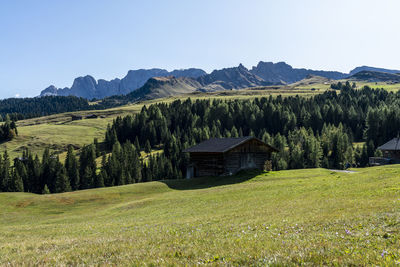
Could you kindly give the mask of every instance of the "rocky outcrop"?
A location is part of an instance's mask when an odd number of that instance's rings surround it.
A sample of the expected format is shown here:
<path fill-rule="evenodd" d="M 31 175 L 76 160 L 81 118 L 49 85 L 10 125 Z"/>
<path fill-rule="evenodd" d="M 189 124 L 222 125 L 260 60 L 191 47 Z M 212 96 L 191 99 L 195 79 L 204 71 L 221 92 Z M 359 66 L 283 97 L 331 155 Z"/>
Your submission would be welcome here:
<path fill-rule="evenodd" d="M 241 64 L 237 67 L 230 68 L 226 68 L 219 70 L 215 70 L 210 74 L 202 76 L 197 79 L 202 85 L 202 90 L 206 91 L 227 90 L 238 89 L 259 86 L 268 85 L 263 79 L 252 73 L 246 68 Z"/>
<path fill-rule="evenodd" d="M 301 68 L 294 68 L 284 62 L 280 62 L 276 63 L 260 61 L 257 66 L 254 67 L 249 71 L 265 80 L 264 81 L 272 83 L 280 83 L 278 82 L 287 83 L 293 83 L 305 79 L 309 75 L 315 75 L 331 79 L 342 79 L 349 75 L 344 73 L 333 71 L 324 71 L 312 70 Z"/>

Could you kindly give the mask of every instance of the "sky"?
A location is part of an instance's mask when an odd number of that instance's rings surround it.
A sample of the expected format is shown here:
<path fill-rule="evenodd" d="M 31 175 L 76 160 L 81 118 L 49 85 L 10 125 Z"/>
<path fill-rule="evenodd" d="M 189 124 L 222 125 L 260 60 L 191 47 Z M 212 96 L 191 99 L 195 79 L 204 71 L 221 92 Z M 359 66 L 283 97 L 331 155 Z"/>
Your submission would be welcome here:
<path fill-rule="evenodd" d="M 71 86 L 74 78 L 88 74 L 98 79 L 123 78 L 129 69 L 150 68 L 163 68 L 169 70 L 193 67 L 201 68 L 208 72 L 225 67 L 237 66 L 240 62 L 249 69 L 260 61 L 286 62 L 294 67 L 348 72 L 356 66 L 366 65 L 400 70 L 400 35 L 398 31 L 400 27 L 400 1 L 396 0 L 278 0 L 140 0 L 36 0 L 0 0 L 0 98 L 13 97 L 30 97 L 39 95 L 40 91 L 51 85 L 61 88 Z"/>

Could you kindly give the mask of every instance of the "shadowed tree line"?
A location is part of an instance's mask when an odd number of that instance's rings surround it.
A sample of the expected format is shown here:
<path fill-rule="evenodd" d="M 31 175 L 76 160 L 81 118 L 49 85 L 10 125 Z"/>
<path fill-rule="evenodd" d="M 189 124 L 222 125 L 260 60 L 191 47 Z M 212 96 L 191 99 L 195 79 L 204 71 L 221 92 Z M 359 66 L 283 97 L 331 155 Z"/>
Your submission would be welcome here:
<path fill-rule="evenodd" d="M 105 101 L 102 101 L 92 105 L 86 99 L 73 96 L 44 96 L 46 97 L 26 98 L 11 98 L 0 100 L 0 121 L 3 121 L 6 116 L 8 116 L 14 121 L 43 116 L 60 113 L 84 110 L 96 110 L 112 107 L 119 104 Z"/>

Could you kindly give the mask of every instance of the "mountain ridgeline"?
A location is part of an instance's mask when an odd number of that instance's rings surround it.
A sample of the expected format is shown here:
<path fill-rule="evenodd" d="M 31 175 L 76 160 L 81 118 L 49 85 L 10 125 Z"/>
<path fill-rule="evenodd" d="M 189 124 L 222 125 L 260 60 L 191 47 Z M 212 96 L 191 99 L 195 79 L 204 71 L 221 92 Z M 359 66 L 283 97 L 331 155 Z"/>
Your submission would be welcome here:
<path fill-rule="evenodd" d="M 294 83 L 304 79 L 310 75 L 322 77 L 333 80 L 344 79 L 356 75 L 360 72 L 366 71 L 370 72 L 367 76 L 353 77 L 357 80 L 364 79 L 370 81 L 388 78 L 392 81 L 395 76 L 382 75 L 382 73 L 388 74 L 397 75 L 400 71 L 364 66 L 355 68 L 348 74 L 335 71 L 329 71 L 313 70 L 301 68 L 294 68 L 284 62 L 273 63 L 260 61 L 256 66 L 248 69 L 241 64 L 237 67 L 225 68 L 219 70 L 215 70 L 208 75 L 204 70 L 195 68 L 176 70 L 170 72 L 163 69 L 148 69 L 130 70 L 125 77 L 121 79 L 117 78 L 109 81 L 102 79 L 96 80 L 90 75 L 76 78 L 70 88 L 57 88 L 52 85 L 41 92 L 41 96 L 57 95 L 58 96 L 67 96 L 71 95 L 81 97 L 88 99 L 103 99 L 111 96 L 128 95 L 133 99 L 143 98 L 144 99 L 154 98 L 196 91 L 208 92 L 213 91 L 241 89 L 251 87 L 288 84 Z M 154 80 L 155 77 L 165 77 L 162 79 Z"/>
<path fill-rule="evenodd" d="M 196 78 L 207 73 L 203 71 L 204 70 L 191 68 L 193 69 L 176 70 L 169 72 L 163 69 L 148 69 L 130 70 L 124 78 L 120 79 L 117 78 L 110 81 L 99 79 L 97 82 L 92 76 L 88 75 L 83 77 L 79 77 L 75 79 L 71 88 L 57 88 L 52 85 L 41 92 L 40 96 L 56 95 L 63 96 L 67 96 L 71 95 L 81 97 L 88 99 L 94 99 L 92 98 L 100 99 L 115 95 L 125 95 L 143 86 L 150 78 L 171 76 L 178 77 L 189 77 Z"/>

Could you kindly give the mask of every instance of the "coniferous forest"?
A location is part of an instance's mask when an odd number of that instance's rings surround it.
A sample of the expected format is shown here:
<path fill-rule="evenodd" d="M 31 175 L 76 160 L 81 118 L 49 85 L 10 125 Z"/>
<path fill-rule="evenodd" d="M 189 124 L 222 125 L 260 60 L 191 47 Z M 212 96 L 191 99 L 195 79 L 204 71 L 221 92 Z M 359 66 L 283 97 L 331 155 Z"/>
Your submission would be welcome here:
<path fill-rule="evenodd" d="M 367 87 L 357 90 L 349 84 L 338 83 L 325 93 L 311 97 L 268 97 L 249 100 L 178 100 L 169 104 L 161 103 L 144 106 L 139 114 L 116 118 L 108 128 L 103 142 L 99 144 L 97 140 L 81 149 L 78 158 L 73 150 L 70 146 L 64 164 L 47 149 L 41 159 L 27 151 L 12 164 L 6 151 L 0 159 L 0 191 L 22 191 L 38 193 L 59 192 L 107 186 L 111 186 L 165 179 L 178 179 L 183 177 L 188 163 L 188 155 L 182 152 L 186 148 L 212 137 L 227 137 L 254 136 L 279 149 L 279 153 L 274 153 L 272 157 L 272 168 L 276 170 L 320 167 L 327 168 L 344 169 L 351 166 L 368 166 L 368 156 L 380 156 L 376 147 L 398 135 L 397 131 L 400 127 L 400 94 Z M 145 159 L 140 157 L 140 151 L 151 154 Z M 101 165 L 95 162 L 101 156 Z M 162 153 L 150 153 L 156 150 Z"/>
<path fill-rule="evenodd" d="M 108 107 L 112 107 L 116 103 L 110 103 L 105 101 L 92 105 L 90 105 L 87 99 L 71 96 L 44 96 L 46 97 L 26 98 L 12 98 L 0 100 L 0 121 L 3 121 L 7 115 L 13 120 L 19 120 L 43 116 L 60 113 L 83 110 L 103 109 Z"/>

